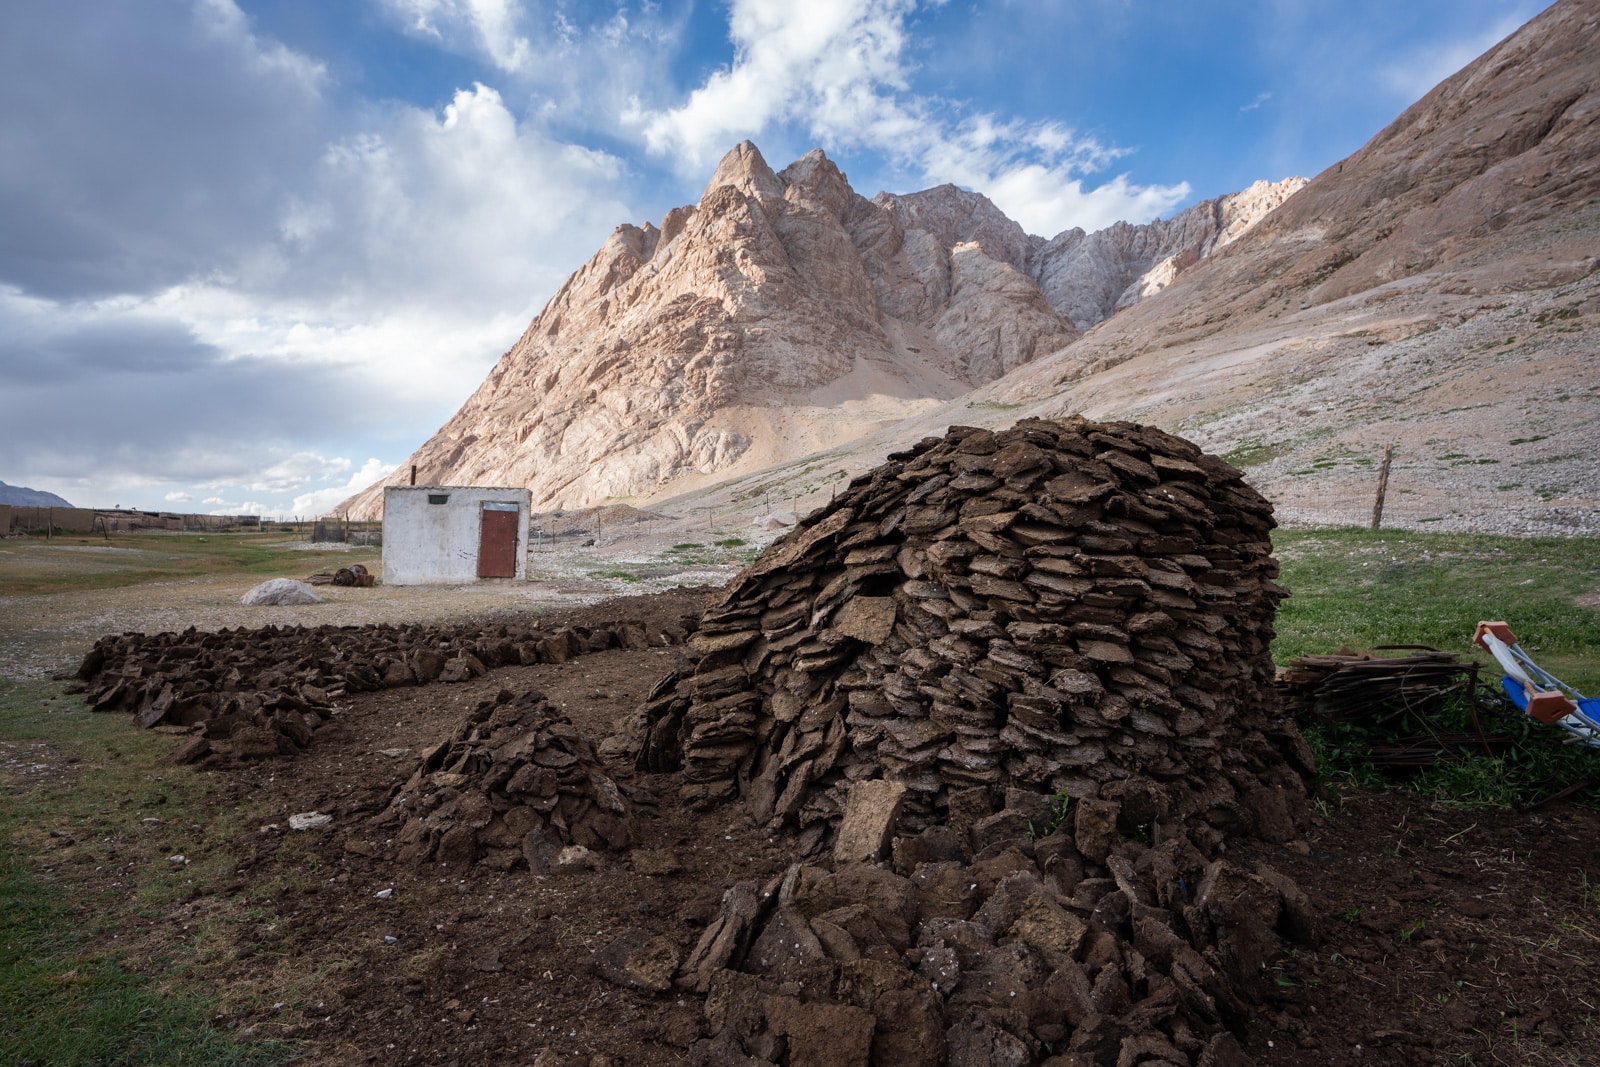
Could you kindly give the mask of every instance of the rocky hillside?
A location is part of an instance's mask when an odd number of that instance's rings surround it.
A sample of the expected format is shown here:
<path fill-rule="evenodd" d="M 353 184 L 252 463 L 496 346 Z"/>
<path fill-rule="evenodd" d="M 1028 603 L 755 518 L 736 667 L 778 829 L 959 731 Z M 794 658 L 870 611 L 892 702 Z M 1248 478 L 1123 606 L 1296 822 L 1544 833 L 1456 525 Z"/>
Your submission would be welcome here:
<path fill-rule="evenodd" d="M 1371 511 L 1376 464 L 1386 443 L 1398 446 L 1388 514 L 1394 519 L 1460 528 L 1526 530 L 1595 529 L 1600 516 L 1600 54 L 1600 2 L 1563 0 L 1428 94 L 1352 156 L 1321 174 L 1250 233 L 1182 277 L 1169 291 L 1108 321 L 1064 351 L 1019 371 L 977 401 L 1021 405 L 1016 414 L 1077 412 L 1157 421 L 1245 464 L 1288 518 L 1363 522 Z"/>
<path fill-rule="evenodd" d="M 1396 446 L 1384 520 L 1423 528 L 1520 532 L 1600 530 L 1600 2 L 1562 0 L 1429 93 L 1356 153 L 1318 176 L 1262 222 L 1179 277 L 1170 287 L 1088 330 L 1080 340 L 952 403 L 811 464 L 834 474 L 868 470 L 886 454 L 955 423 L 997 427 L 1027 416 L 1135 419 L 1179 433 L 1240 465 L 1288 521 L 1367 523 L 1385 444 Z M 800 498 L 819 487 L 797 468 L 771 474 Z M 730 503 L 748 488 L 733 482 L 722 493 Z"/>
<path fill-rule="evenodd" d="M 1083 331 L 1167 287 L 1183 272 L 1239 238 L 1306 184 L 1306 179 L 1296 177 L 1277 182 L 1258 181 L 1239 193 L 1203 202 L 1171 218 L 1141 226 L 1119 223 L 1090 235 L 1075 227 L 1046 242 L 1034 237 L 1029 269 L 1051 305 Z"/>
<path fill-rule="evenodd" d="M 1181 434 L 1242 466 L 1288 521 L 1367 523 L 1384 446 L 1395 446 L 1385 520 L 1435 529 L 1559 532 L 1600 528 L 1600 0 L 1562 0 L 1413 105 L 1362 149 L 1306 184 L 1259 185 L 1148 226 L 1032 238 L 981 195 L 947 186 L 903 196 L 859 197 L 820 151 L 775 174 L 748 143 L 725 158 L 699 204 L 670 212 L 660 227 L 624 227 L 559 293 L 460 413 L 413 457 L 425 481 L 528 484 L 540 506 L 576 506 L 625 495 L 669 510 L 789 497 L 803 511 L 891 452 L 956 423 L 998 427 L 1028 416 L 1141 420 Z M 352 514 L 377 512 L 377 486 L 353 501 Z"/>
<path fill-rule="evenodd" d="M 408 478 L 411 463 L 425 483 L 527 485 L 538 507 L 580 507 L 612 498 L 660 497 L 839 445 L 944 403 L 1074 341 L 1083 329 L 1159 290 L 1177 274 L 1233 240 L 1304 183 L 1297 178 L 1200 204 L 1169 220 L 1087 234 L 1074 229 L 1048 240 L 1027 234 L 982 195 L 948 185 L 904 196 L 861 197 L 819 149 L 776 173 L 747 141 L 724 157 L 698 203 L 674 209 L 657 225 L 619 227 L 600 251 L 566 283 L 462 409 L 388 481 Z M 353 517 L 377 515 L 381 509 L 381 483 L 340 506 Z"/>

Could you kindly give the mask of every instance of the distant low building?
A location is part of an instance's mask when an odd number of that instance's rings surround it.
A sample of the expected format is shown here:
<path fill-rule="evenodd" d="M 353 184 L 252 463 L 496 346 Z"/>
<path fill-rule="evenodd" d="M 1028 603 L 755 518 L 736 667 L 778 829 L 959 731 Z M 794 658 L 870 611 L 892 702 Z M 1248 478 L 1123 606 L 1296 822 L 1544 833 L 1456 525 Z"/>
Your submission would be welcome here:
<path fill-rule="evenodd" d="M 223 532 L 261 529 L 261 518 L 253 515 L 186 514 L 119 509 L 83 509 L 63 507 L 0 505 L 0 537 L 12 532 L 31 534 L 50 534 L 73 533 L 82 534 L 147 533 L 164 531 Z"/>
<path fill-rule="evenodd" d="M 0 536 L 14 529 L 21 532 L 70 533 L 88 533 L 95 529 L 96 513 L 90 509 L 44 506 L 37 507 L 10 505 L 0 512 L 4 524 L 0 526 Z"/>
<path fill-rule="evenodd" d="M 525 578 L 531 495 L 524 487 L 390 486 L 384 491 L 383 544 L 383 583 L 391 585 L 443 584 L 469 582 L 487 578 Z"/>

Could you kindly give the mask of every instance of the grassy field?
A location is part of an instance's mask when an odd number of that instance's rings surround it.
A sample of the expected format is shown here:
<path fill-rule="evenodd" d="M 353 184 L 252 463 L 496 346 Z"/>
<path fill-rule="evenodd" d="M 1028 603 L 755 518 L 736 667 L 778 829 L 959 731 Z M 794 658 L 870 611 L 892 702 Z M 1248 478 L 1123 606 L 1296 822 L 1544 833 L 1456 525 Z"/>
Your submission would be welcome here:
<path fill-rule="evenodd" d="M 201 926 L 179 941 L 157 934 L 174 908 L 216 890 L 236 864 L 226 847 L 243 813 L 210 810 L 204 780 L 196 771 L 159 764 L 173 738 L 131 729 L 123 715 L 94 715 L 57 683 L 0 681 L 0 988 L 0 1063 L 67 1065 L 267 1065 L 288 1062 L 294 1050 L 285 1044 L 241 1042 L 207 1025 L 219 1005 L 204 982 L 203 963 L 217 953 L 216 940 Z"/>
<path fill-rule="evenodd" d="M 298 542 L 279 532 L 247 534 L 115 534 L 110 536 L 67 536 L 0 539 L 0 596 L 28 596 L 80 590 L 90 590 L 203 577 L 247 576 L 276 577 L 286 573 L 307 574 L 359 562 L 377 574 L 381 555 L 378 549 L 360 549 L 349 552 L 317 552 L 293 548 Z"/>
<path fill-rule="evenodd" d="M 1423 644 L 1493 662 L 1470 642 L 1479 620 L 1506 620 L 1525 647 L 1543 667 L 1591 696 L 1600 696 L 1600 539 L 1536 539 L 1345 529 L 1276 531 L 1274 541 L 1282 566 L 1280 581 L 1292 594 L 1279 609 L 1273 659 L 1281 664 L 1298 655 L 1386 645 Z"/>
<path fill-rule="evenodd" d="M 1354 724 L 1305 728 L 1324 776 L 1376 788 L 1401 778 L 1446 802 L 1499 805 L 1534 803 L 1568 788 L 1590 784 L 1574 798 L 1590 804 L 1600 798 L 1600 749 L 1570 743 L 1566 732 L 1533 723 L 1497 696 L 1500 671 L 1491 657 L 1470 643 L 1478 620 L 1507 620 L 1523 646 L 1543 667 L 1587 695 L 1600 697 L 1600 539 L 1528 539 L 1348 529 L 1279 531 L 1275 539 L 1282 566 L 1281 582 L 1293 593 L 1278 612 L 1274 659 L 1282 665 L 1295 656 L 1389 645 L 1430 645 L 1484 663 L 1482 701 L 1454 700 L 1425 716 L 1407 715 L 1377 734 Z M 1499 755 L 1468 754 L 1407 774 L 1379 773 L 1366 758 L 1371 745 L 1431 733 L 1475 734 L 1479 727 L 1514 738 L 1510 749 Z"/>
<path fill-rule="evenodd" d="M 1343 528 L 1277 531 L 1274 542 L 1283 567 L 1281 580 L 1293 593 L 1280 609 L 1274 657 L 1280 664 L 1297 655 L 1384 644 L 1425 644 L 1466 653 L 1478 619 L 1506 619 L 1544 666 L 1573 683 L 1600 693 L 1600 609 L 1577 605 L 1578 597 L 1600 597 L 1600 539 L 1528 539 Z M 152 534 L 0 540 L 0 598 L 110 588 L 196 577 L 261 576 L 329 570 L 357 561 L 377 572 L 379 551 L 317 552 L 299 550 L 281 533 L 215 535 Z M 725 561 L 746 554 L 735 539 L 710 547 L 688 543 L 671 547 L 666 563 Z"/>

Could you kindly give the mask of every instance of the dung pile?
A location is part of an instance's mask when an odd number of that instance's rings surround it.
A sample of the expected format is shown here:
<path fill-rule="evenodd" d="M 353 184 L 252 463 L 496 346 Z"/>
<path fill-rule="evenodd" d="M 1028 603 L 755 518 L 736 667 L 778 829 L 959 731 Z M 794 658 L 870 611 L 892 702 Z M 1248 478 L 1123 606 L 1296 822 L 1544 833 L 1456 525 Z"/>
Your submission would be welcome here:
<path fill-rule="evenodd" d="M 76 675 L 93 710 L 130 712 L 141 727 L 203 725 L 203 744 L 185 745 L 186 758 L 201 758 L 211 751 L 236 759 L 255 759 L 302 750 L 332 711 L 331 700 L 348 692 L 468 680 L 498 667 L 559 662 L 612 647 L 637 648 L 680 642 L 685 634 L 681 625 L 651 634 L 642 622 L 627 620 L 594 627 L 564 626 L 546 631 L 527 626 L 387 624 L 357 627 L 269 627 L 118 635 L 100 638 L 81 663 Z"/>
<path fill-rule="evenodd" d="M 770 884 L 736 883 L 678 974 L 681 987 L 705 994 L 706 1039 L 690 1052 L 692 1063 L 796 1063 L 847 1063 L 908 1067 L 941 1063 L 1061 1067 L 1242 1067 L 1249 1063 L 1234 1035 L 1270 988 L 1282 935 L 1304 943 L 1316 937 L 1309 901 L 1290 880 L 1266 865 L 1204 860 L 1197 845 L 1178 832 L 1153 846 L 1120 840 L 1097 863 L 1079 853 L 1070 825 L 1041 839 L 995 836 L 977 861 L 968 863 L 945 826 L 896 840 L 894 869 L 860 863 L 824 867 L 796 864 Z"/>
<path fill-rule="evenodd" d="M 1007 787 L 1110 803 L 1129 833 L 1193 818 L 1207 848 L 1236 832 L 1288 840 L 1305 805 L 1301 772 L 1311 772 L 1310 753 L 1277 708 L 1268 649 L 1279 588 L 1270 544 L 1271 508 L 1232 467 L 1173 436 L 1144 426 L 1029 420 L 1001 433 L 961 427 L 893 457 L 764 553 L 708 610 L 689 646 L 700 658 L 693 671 L 642 708 L 629 734 L 643 769 L 681 769 L 686 799 L 711 802 L 743 794 L 758 819 L 797 823 L 808 851 L 820 846 L 838 824 L 852 783 L 879 778 L 905 786 L 900 828 L 952 823 L 961 831 L 994 811 Z"/>
<path fill-rule="evenodd" d="M 612 849 L 628 848 L 632 838 L 628 806 L 616 785 L 604 772 L 590 742 L 536 690 L 517 697 L 503 689 L 495 699 L 481 702 L 452 737 L 424 754 L 416 771 L 372 824 L 372 829 L 398 829 L 393 838 L 397 860 L 413 863 L 435 862 L 463 866 L 480 863 L 503 871 L 523 867 L 548 872 L 564 845 Z"/>
<path fill-rule="evenodd" d="M 1049 1064 L 1053 1067 L 1248 1064 L 1235 1033 L 1266 995 L 1281 940 L 1314 937 L 1307 899 L 1290 880 L 1231 845 L 1248 836 L 1291 843 L 1303 818 L 1311 754 L 1278 707 L 1268 649 L 1278 599 L 1270 506 L 1229 465 L 1153 428 L 1079 420 L 1025 422 L 1003 433 L 959 428 L 892 458 L 770 548 L 707 611 L 689 646 L 699 661 L 657 687 L 626 733 L 642 769 L 680 771 L 686 800 L 705 804 L 741 796 L 756 820 L 797 830 L 798 863 L 769 885 L 735 884 L 676 979 L 705 997 L 705 1039 L 690 1058 L 701 1063 Z"/>

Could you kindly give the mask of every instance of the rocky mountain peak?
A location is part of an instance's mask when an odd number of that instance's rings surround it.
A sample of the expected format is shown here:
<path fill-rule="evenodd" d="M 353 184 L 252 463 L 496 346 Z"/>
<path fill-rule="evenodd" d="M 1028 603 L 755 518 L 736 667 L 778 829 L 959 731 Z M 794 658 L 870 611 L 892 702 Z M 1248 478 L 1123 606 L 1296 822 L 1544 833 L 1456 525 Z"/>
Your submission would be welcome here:
<path fill-rule="evenodd" d="M 786 187 L 786 196 L 793 201 L 809 200 L 841 221 L 865 201 L 850 187 L 846 175 L 817 147 L 783 170 L 778 177 Z"/>
<path fill-rule="evenodd" d="M 1291 519 L 1336 523 L 1363 521 L 1371 514 L 1374 458 L 1392 443 L 1405 492 L 1383 517 L 1435 529 L 1573 533 L 1600 520 L 1600 462 L 1596 461 L 1594 365 L 1600 319 L 1600 2 L 1560 0 L 1417 101 L 1356 153 L 1329 167 L 1240 236 L 1244 222 L 1285 191 L 1257 185 L 1213 204 L 1194 232 L 1216 232 L 1211 252 L 1155 299 L 1141 299 L 1064 350 L 1031 362 L 973 400 L 1043 417 L 1072 412 L 1175 426 L 1210 449 L 1250 456 L 1252 481 Z M 1092 253 L 1108 257 L 1133 245 L 1131 233 L 1111 243 L 1093 234 L 1056 258 L 1056 268 Z"/>
<path fill-rule="evenodd" d="M 701 202 L 669 211 L 659 226 L 623 226 L 572 276 L 459 413 L 413 456 L 420 478 L 443 483 L 528 485 L 539 507 L 578 507 L 615 496 L 641 503 L 705 488 L 699 499 L 731 504 L 778 485 L 815 493 L 820 469 L 858 469 L 953 422 L 983 425 L 1075 413 L 1176 426 L 1218 451 L 1258 458 L 1251 474 L 1287 512 L 1347 523 L 1355 512 L 1326 510 L 1342 496 L 1370 509 L 1370 459 L 1377 442 L 1397 441 L 1413 520 L 1473 528 L 1512 505 L 1547 533 L 1597 513 L 1591 406 L 1571 383 L 1589 383 L 1600 304 L 1600 107 L 1596 103 L 1600 0 L 1562 0 L 1416 103 L 1359 152 L 1315 178 L 1260 183 L 1153 222 L 1030 237 L 982 194 L 950 186 L 865 200 L 820 150 L 775 173 L 748 142 L 728 153 Z M 376 514 L 380 486 L 347 503 L 352 518 Z M 1430 483 L 1450 500 L 1423 506 Z M 1486 482 L 1478 464 L 1508 464 Z"/>
<path fill-rule="evenodd" d="M 1292 177 L 1276 182 L 1258 181 L 1242 192 L 1204 201 L 1166 220 L 1136 226 L 1122 221 L 1090 235 L 1075 227 L 1051 239 L 1033 238 L 1028 267 L 1048 302 L 1082 331 L 1164 289 L 1179 275 L 1249 231 L 1306 183 L 1304 178 Z"/>
<path fill-rule="evenodd" d="M 985 195 L 947 183 L 924 191 L 903 195 L 880 193 L 874 202 L 891 208 L 903 228 L 924 230 L 947 248 L 963 243 L 977 243 L 989 257 L 1027 271 L 1031 241 L 1020 225 L 1008 217 Z"/>
<path fill-rule="evenodd" d="M 782 199 L 785 185 L 772 170 L 757 147 L 748 140 L 744 140 L 727 153 L 719 163 L 706 187 L 700 202 L 702 207 L 712 195 L 723 186 L 731 186 L 747 195 L 763 201 Z"/>
<path fill-rule="evenodd" d="M 1142 227 L 1122 227 L 1111 244 L 1137 253 L 1076 258 L 1043 254 L 1066 246 L 1030 237 L 983 194 L 948 185 L 906 195 L 861 196 L 820 148 L 775 173 L 754 143 L 743 141 L 722 157 L 698 203 L 669 210 L 659 225 L 620 225 L 591 260 L 573 274 L 459 412 L 400 468 L 430 483 L 527 485 L 538 507 L 581 507 L 610 498 L 646 500 L 843 443 L 937 405 L 1073 342 L 1081 329 L 1101 319 L 1173 242 Z M 351 517 L 375 514 L 382 502 L 379 485 L 346 503 Z"/>

